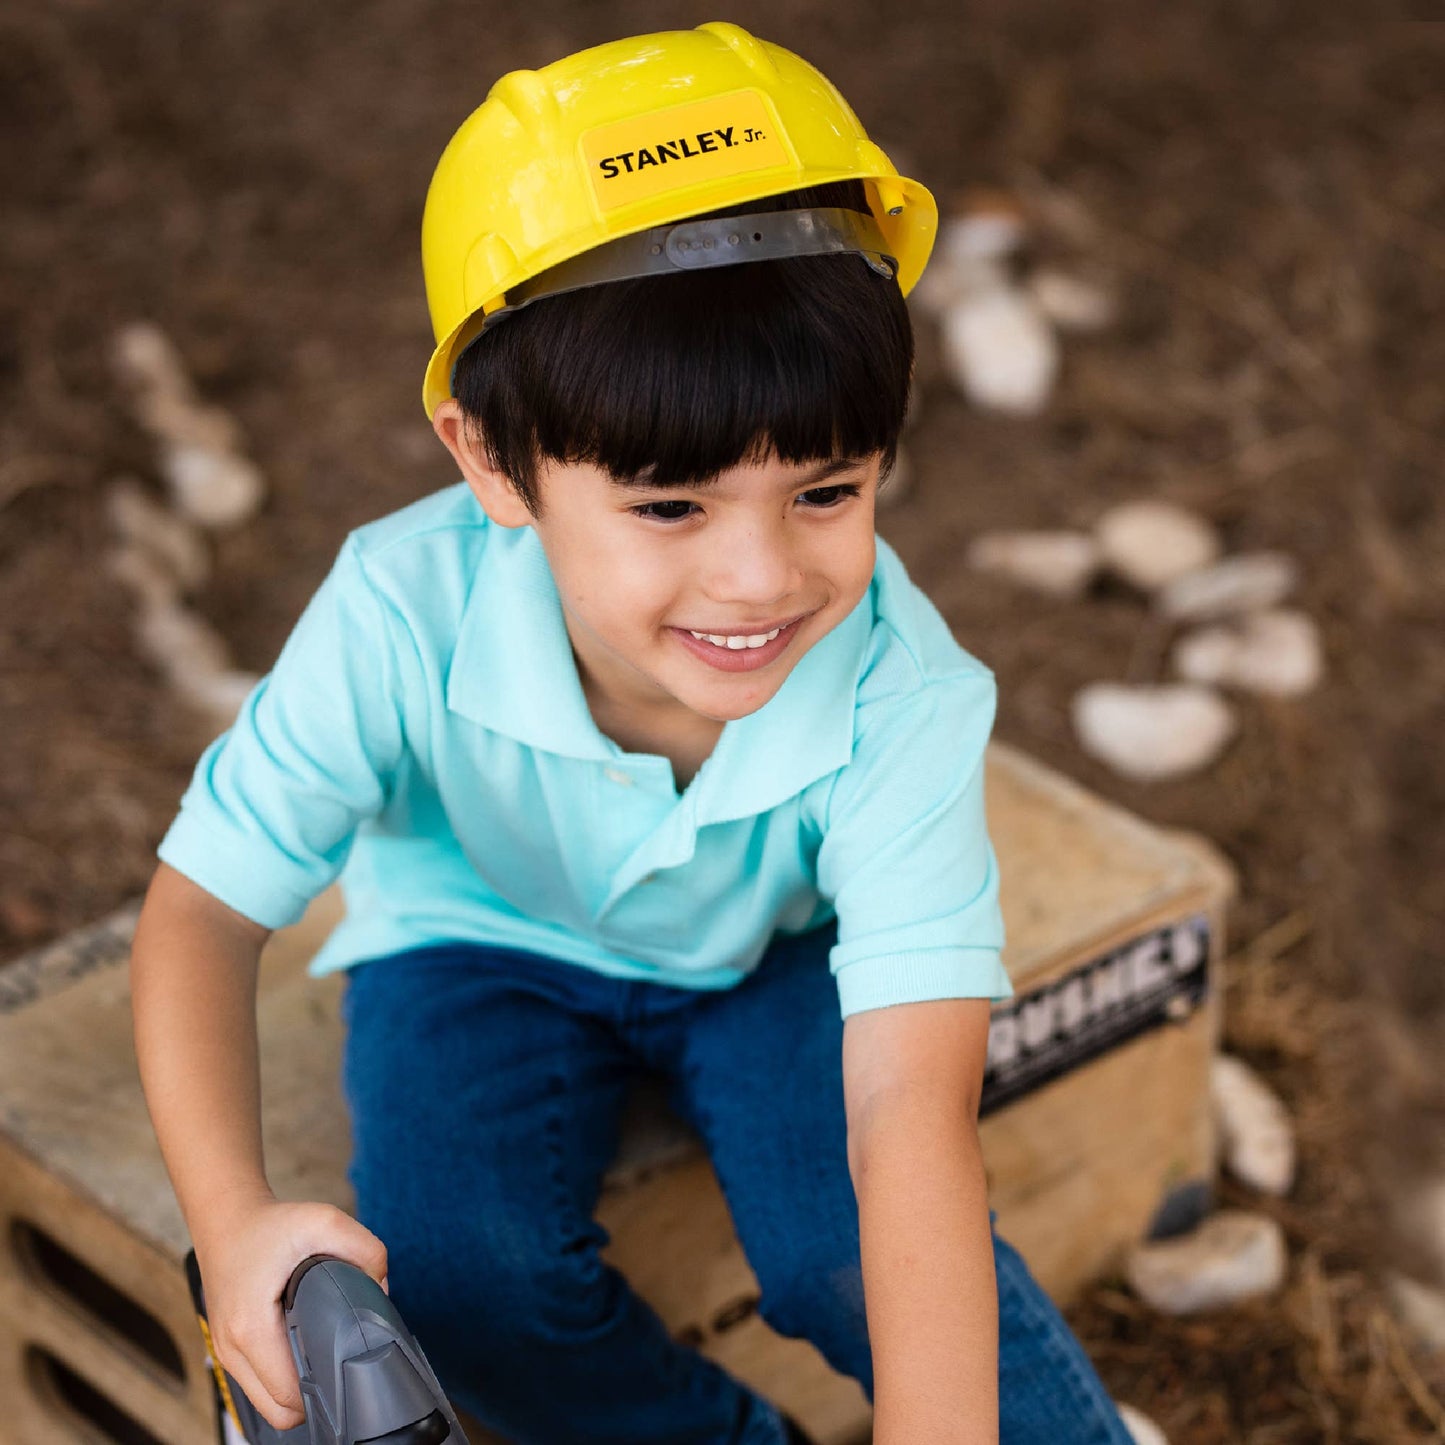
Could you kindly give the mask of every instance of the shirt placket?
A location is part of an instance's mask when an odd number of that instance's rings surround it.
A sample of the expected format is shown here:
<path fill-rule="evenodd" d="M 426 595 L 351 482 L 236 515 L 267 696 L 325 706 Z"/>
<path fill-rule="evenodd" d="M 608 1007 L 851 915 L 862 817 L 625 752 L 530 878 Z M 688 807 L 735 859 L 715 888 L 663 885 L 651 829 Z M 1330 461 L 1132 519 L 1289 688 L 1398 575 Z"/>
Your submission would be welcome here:
<path fill-rule="evenodd" d="M 625 809 L 635 823 L 644 819 L 644 834 L 604 882 L 603 900 L 593 919 L 601 924 L 627 893 L 660 869 L 687 863 L 695 851 L 696 829 L 692 801 L 686 794 L 679 798 L 675 789 L 670 765 L 666 759 L 629 755 L 601 766 L 598 773 L 599 805 L 604 814 Z M 635 828 L 617 830 L 636 837 Z"/>

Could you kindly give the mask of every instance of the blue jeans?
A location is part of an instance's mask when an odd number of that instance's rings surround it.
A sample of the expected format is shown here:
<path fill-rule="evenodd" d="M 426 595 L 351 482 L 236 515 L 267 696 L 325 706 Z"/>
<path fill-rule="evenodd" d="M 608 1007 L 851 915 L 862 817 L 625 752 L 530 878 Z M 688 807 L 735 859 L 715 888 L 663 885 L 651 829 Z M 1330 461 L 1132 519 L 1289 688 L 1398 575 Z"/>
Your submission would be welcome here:
<path fill-rule="evenodd" d="M 672 1106 L 702 1135 L 722 1187 L 741 1245 L 759 1281 L 762 1319 L 782 1335 L 805 1338 L 872 1398 L 872 1365 L 864 1309 L 857 1210 L 847 1162 L 838 1001 L 827 959 L 832 930 L 775 940 L 756 972 L 730 991 L 704 992 L 605 977 L 588 969 L 526 953 L 468 945 L 433 947 L 359 964 L 352 969 L 343 1009 L 348 1031 L 343 1078 L 355 1136 L 352 1169 L 359 1218 L 388 1245 L 391 1293 L 454 1402 L 518 1445 L 777 1445 L 787 1438 L 779 1410 L 698 1352 L 673 1340 L 664 1324 L 598 1254 L 608 1238 L 592 1213 L 618 1144 L 619 1114 L 638 1066 L 666 1077 Z M 1081 1348 L 1015 1252 L 997 1237 L 1002 1445 L 1128 1445 L 1129 1436 Z"/>

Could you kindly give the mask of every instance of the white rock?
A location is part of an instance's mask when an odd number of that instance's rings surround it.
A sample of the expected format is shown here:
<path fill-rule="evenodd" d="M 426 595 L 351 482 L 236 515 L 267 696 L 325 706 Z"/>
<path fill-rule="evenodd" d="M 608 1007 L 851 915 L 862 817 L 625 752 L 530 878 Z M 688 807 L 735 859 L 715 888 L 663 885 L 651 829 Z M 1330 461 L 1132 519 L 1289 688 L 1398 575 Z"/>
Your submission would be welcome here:
<path fill-rule="evenodd" d="M 173 602 L 164 602 L 159 605 L 141 608 L 137 620 L 137 640 L 144 654 L 162 670 L 173 684 L 197 674 L 213 674 L 226 671 L 230 664 L 226 643 L 202 617 Z"/>
<path fill-rule="evenodd" d="M 239 425 L 234 418 L 218 407 L 201 405 L 193 400 L 162 396 L 151 398 L 151 404 L 141 415 L 142 421 L 164 447 L 192 447 L 215 452 L 240 452 L 242 439 Z"/>
<path fill-rule="evenodd" d="M 1266 551 L 1229 557 L 1213 566 L 1178 577 L 1163 588 L 1156 597 L 1157 604 L 1164 615 L 1177 621 L 1204 620 L 1273 608 L 1287 596 L 1297 583 L 1298 569 L 1292 558 L 1283 553 Z"/>
<path fill-rule="evenodd" d="M 1414 1253 L 1413 1257 L 1438 1281 L 1445 1282 L 1445 1176 L 1440 1176 L 1421 1184 L 1417 1184 L 1402 1198 L 1396 1200 L 1397 1229 L 1408 1242 Z"/>
<path fill-rule="evenodd" d="M 226 643 L 203 618 L 172 600 L 142 607 L 137 619 L 137 641 L 143 653 L 162 671 L 172 689 L 189 704 L 206 714 L 219 728 L 229 726 L 245 697 L 257 682 L 256 676 L 232 668 Z"/>
<path fill-rule="evenodd" d="M 1276 610 L 1251 614 L 1236 625 L 1200 629 L 1179 640 L 1173 651 L 1174 670 L 1192 682 L 1237 687 L 1248 691 L 1284 696 L 1302 695 L 1316 686 L 1323 672 L 1323 655 L 1318 629 L 1310 617 L 1298 611 Z"/>
<path fill-rule="evenodd" d="M 1189 1236 L 1143 1244 L 1131 1251 L 1126 1262 L 1126 1276 L 1133 1290 L 1156 1310 L 1173 1315 L 1191 1314 L 1274 1292 L 1284 1280 L 1287 1253 L 1280 1224 L 1266 1216 L 1239 1211 L 1223 1211 L 1209 1218 Z"/>
<path fill-rule="evenodd" d="M 1050 268 L 1041 268 L 1028 277 L 1028 289 L 1042 313 L 1055 325 L 1063 331 L 1085 333 L 1101 330 L 1115 320 L 1116 306 L 1113 296 L 1103 288 L 1082 278 Z"/>
<path fill-rule="evenodd" d="M 147 406 L 154 400 L 187 403 L 193 399 L 192 384 L 178 351 L 159 327 L 146 321 L 123 326 L 115 336 L 114 351 L 116 366 L 126 380 L 136 391 L 141 404 Z"/>
<path fill-rule="evenodd" d="M 934 249 L 945 262 L 1005 259 L 1020 249 L 1027 238 L 1028 226 L 1022 210 L 1006 198 L 1000 198 L 998 202 L 974 205 L 962 214 L 946 218 L 940 223 Z"/>
<path fill-rule="evenodd" d="M 209 571 L 210 559 L 206 544 L 198 532 L 183 519 L 155 501 L 138 483 L 130 479 L 123 479 L 112 484 L 107 493 L 107 511 L 114 531 L 124 541 L 149 552 L 164 564 L 184 588 L 191 589 L 203 582 Z"/>
<path fill-rule="evenodd" d="M 1214 527 L 1195 514 L 1167 502 L 1147 500 L 1122 504 L 1106 511 L 1096 524 L 1096 533 L 1106 564 L 1127 581 L 1150 592 L 1215 561 L 1222 547 Z"/>
<path fill-rule="evenodd" d="M 1116 1402 L 1120 1416 L 1135 1445 L 1168 1445 L 1167 1437 L 1157 1424 L 1134 1407 Z"/>
<path fill-rule="evenodd" d="M 162 471 L 171 490 L 176 509 L 186 518 L 204 527 L 220 529 L 234 526 L 249 519 L 259 508 L 264 496 L 264 482 L 258 469 L 245 458 L 232 452 L 187 444 L 166 446 L 162 457 Z"/>
<path fill-rule="evenodd" d="M 1017 414 L 1030 414 L 1041 410 L 1050 395 L 1059 365 L 1059 346 L 1053 330 L 1026 294 L 1013 288 L 995 287 L 970 293 L 944 313 L 942 325 L 942 348 L 945 365 L 956 385 L 979 406 Z"/>
<path fill-rule="evenodd" d="M 1396 1312 L 1407 1327 L 1428 1350 L 1445 1351 L 1445 1292 L 1439 1289 L 1395 1272 L 1388 1277 L 1389 1295 Z"/>
<path fill-rule="evenodd" d="M 231 668 L 227 644 L 203 618 L 181 603 L 175 570 L 152 549 L 128 540 L 110 549 L 105 556 L 106 569 L 129 589 L 139 604 L 134 622 L 138 649 L 163 674 L 171 688 L 188 703 L 203 712 L 219 729 L 231 725 L 239 706 L 258 680 L 254 675 Z"/>
<path fill-rule="evenodd" d="M 909 296 L 928 315 L 941 318 L 951 308 L 974 294 L 1008 287 L 1010 283 L 1006 267 L 1001 261 L 991 258 L 952 258 L 935 254 Z"/>
<path fill-rule="evenodd" d="M 1088 585 L 1099 565 L 1099 549 L 1094 539 L 1087 534 L 1060 530 L 1056 531 L 1004 531 L 981 534 L 968 548 L 966 562 L 970 569 L 999 576 L 1053 596 L 1067 598 L 1077 597 Z"/>
<path fill-rule="evenodd" d="M 240 431 L 233 418 L 219 409 L 202 405 L 178 351 L 161 330 L 150 323 L 134 323 L 116 334 L 114 352 L 117 369 L 131 390 L 139 421 L 159 440 L 175 444 L 191 444 L 232 451 L 240 445 Z"/>
<path fill-rule="evenodd" d="M 877 507 L 884 510 L 896 507 L 906 500 L 913 490 L 915 476 L 911 455 L 900 445 L 892 470 L 882 484 L 877 494 Z"/>
<path fill-rule="evenodd" d="M 233 724 L 242 705 L 259 680 L 255 674 L 232 669 L 212 673 L 204 672 L 188 673 L 176 679 L 176 690 L 189 703 L 203 713 L 221 730 Z"/>
<path fill-rule="evenodd" d="M 169 567 L 152 552 L 132 544 L 124 544 L 108 549 L 104 559 L 107 570 L 127 587 L 143 608 L 156 608 L 176 601 L 179 589 L 177 580 Z"/>
<path fill-rule="evenodd" d="M 1097 682 L 1084 688 L 1074 698 L 1072 713 L 1075 729 L 1085 750 L 1126 776 L 1147 781 L 1188 773 L 1205 767 L 1220 754 L 1237 727 L 1232 709 L 1217 693 L 1194 684 L 1139 686 Z"/>
<path fill-rule="evenodd" d="M 228 527 L 250 518 L 258 508 L 265 490 L 261 473 L 241 453 L 241 434 L 236 421 L 221 409 L 200 403 L 179 353 L 160 329 L 148 323 L 136 323 L 118 332 L 113 349 L 117 368 L 131 389 L 138 418 L 161 445 L 161 466 L 177 509 L 187 519 L 205 527 Z"/>
<path fill-rule="evenodd" d="M 1211 1094 L 1227 1167 L 1239 1180 L 1274 1197 L 1287 1194 L 1293 1182 L 1295 1163 L 1295 1140 L 1290 1116 L 1280 1098 L 1246 1065 L 1236 1058 L 1220 1055 L 1211 1064 Z"/>

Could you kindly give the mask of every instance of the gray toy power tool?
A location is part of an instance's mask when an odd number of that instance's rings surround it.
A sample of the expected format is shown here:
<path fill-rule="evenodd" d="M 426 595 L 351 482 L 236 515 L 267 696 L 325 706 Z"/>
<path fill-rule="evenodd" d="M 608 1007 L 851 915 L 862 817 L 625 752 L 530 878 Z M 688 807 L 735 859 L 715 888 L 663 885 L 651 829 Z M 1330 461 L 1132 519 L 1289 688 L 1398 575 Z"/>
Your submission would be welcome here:
<path fill-rule="evenodd" d="M 187 1276 L 216 1381 L 222 1445 L 443 1445 L 467 1445 L 466 1437 L 423 1354 L 386 1293 L 361 1269 L 338 1259 L 321 1255 L 305 1259 L 293 1272 L 282 1299 L 287 1331 L 299 1376 L 306 1423 L 283 1431 L 268 1424 L 215 1359 L 195 1252 L 186 1259 Z"/>

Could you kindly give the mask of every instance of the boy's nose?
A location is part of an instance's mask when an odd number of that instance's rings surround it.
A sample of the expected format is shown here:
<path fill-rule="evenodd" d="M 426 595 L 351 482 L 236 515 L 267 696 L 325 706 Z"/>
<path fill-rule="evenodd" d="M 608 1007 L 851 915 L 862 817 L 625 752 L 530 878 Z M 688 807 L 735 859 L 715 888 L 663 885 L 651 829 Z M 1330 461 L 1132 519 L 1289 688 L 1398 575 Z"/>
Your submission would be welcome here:
<path fill-rule="evenodd" d="M 714 602 L 749 608 L 752 620 L 762 620 L 758 614 L 798 598 L 803 572 L 791 550 L 783 540 L 757 528 L 749 528 L 726 539 L 719 539 L 720 545 L 711 558 L 704 584 L 707 594 Z"/>

